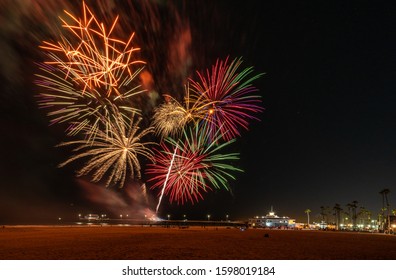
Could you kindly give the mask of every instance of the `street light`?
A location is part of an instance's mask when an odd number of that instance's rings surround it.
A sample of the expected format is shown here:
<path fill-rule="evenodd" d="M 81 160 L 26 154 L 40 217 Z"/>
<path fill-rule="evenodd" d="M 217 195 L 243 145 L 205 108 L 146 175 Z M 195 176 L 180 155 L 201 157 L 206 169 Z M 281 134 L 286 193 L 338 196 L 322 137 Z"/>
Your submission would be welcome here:
<path fill-rule="evenodd" d="M 229 215 L 227 213 L 226 217 L 226 221 L 228 221 Z"/>
<path fill-rule="evenodd" d="M 170 214 L 167 215 L 168 220 L 170 220 Z"/>
<path fill-rule="evenodd" d="M 207 215 L 207 216 L 209 222 L 211 215 L 210 214 Z"/>

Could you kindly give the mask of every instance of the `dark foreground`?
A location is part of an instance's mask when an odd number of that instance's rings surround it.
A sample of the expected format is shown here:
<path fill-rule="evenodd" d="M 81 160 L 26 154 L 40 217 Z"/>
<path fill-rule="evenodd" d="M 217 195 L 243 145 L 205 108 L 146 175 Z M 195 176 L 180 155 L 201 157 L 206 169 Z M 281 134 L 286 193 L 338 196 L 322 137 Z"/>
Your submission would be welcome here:
<path fill-rule="evenodd" d="M 78 227 L 50 227 L 10 227 L 0 228 L 0 259 L 23 260 L 82 260 L 86 259 L 117 260 L 133 259 L 146 260 L 150 259 L 187 260 L 243 259 L 306 260 L 335 260 L 396 259 L 396 236 L 378 234 L 311 231 L 284 230 L 271 230 L 249 229 L 244 231 L 234 228 L 209 228 L 193 227 L 181 229 L 177 228 L 104 226 Z"/>

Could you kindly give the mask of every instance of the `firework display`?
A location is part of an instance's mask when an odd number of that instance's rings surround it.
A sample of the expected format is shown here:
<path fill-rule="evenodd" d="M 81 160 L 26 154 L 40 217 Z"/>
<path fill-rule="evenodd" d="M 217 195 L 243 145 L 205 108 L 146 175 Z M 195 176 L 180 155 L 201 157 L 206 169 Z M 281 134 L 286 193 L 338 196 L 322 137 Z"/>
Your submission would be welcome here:
<path fill-rule="evenodd" d="M 163 137 L 166 137 L 170 135 L 178 135 L 181 130 L 186 124 L 189 120 L 189 114 L 187 110 L 176 100 L 172 99 L 172 100 L 165 103 L 161 104 L 156 108 L 154 110 L 153 122 L 152 123 L 155 128 L 157 134 Z"/>
<path fill-rule="evenodd" d="M 156 134 L 164 138 L 168 136 L 172 136 L 174 137 L 180 135 L 183 129 L 188 123 L 192 122 L 196 123 L 203 118 L 202 114 L 202 110 L 197 106 L 199 103 L 200 97 L 190 91 L 188 83 L 185 87 L 184 103 L 182 104 L 172 97 L 168 95 L 165 95 L 165 103 L 161 104 L 156 108 L 155 107 L 154 112 L 152 124 L 156 130 Z"/>
<path fill-rule="evenodd" d="M 258 119 L 253 115 L 263 110 L 260 105 L 261 101 L 259 96 L 250 93 L 258 91 L 251 83 L 262 75 L 260 74 L 250 77 L 253 71 L 252 67 L 247 68 L 238 73 L 238 69 L 242 63 L 242 59 L 235 59 L 228 64 L 228 57 L 225 61 L 217 60 L 216 64 L 212 67 L 211 71 L 207 70 L 206 73 L 197 72 L 198 76 L 198 81 L 190 79 L 192 89 L 194 90 L 199 97 L 194 106 L 197 110 L 202 112 L 203 119 L 211 126 L 210 133 L 214 133 L 218 129 L 220 129 L 225 140 L 229 140 L 240 135 L 240 128 L 247 129 L 249 119 Z"/>
<path fill-rule="evenodd" d="M 143 92 L 136 78 L 141 71 L 145 63 L 140 60 L 135 60 L 135 52 L 140 50 L 131 46 L 134 35 L 133 33 L 126 42 L 111 36 L 118 20 L 118 16 L 107 30 L 103 23 L 99 23 L 95 16 L 83 1 L 83 18 L 77 18 L 69 12 L 65 11 L 72 23 L 68 23 L 65 19 L 61 19 L 65 33 L 60 36 L 60 41 L 53 43 L 45 41 L 41 47 L 47 54 L 48 60 L 40 64 L 41 74 L 37 74 L 37 83 L 42 90 L 39 96 L 39 106 L 50 109 L 49 116 L 53 123 L 64 122 L 70 123 L 69 134 L 76 134 L 86 125 L 90 124 L 96 130 L 97 114 L 108 114 L 107 108 L 112 104 L 116 104 L 123 110 L 136 113 L 140 110 L 131 106 L 130 97 Z"/>
<path fill-rule="evenodd" d="M 116 186 L 121 188 L 127 185 L 128 181 L 140 180 L 143 170 L 149 179 L 142 190 L 146 199 L 148 190 L 156 192 L 158 197 L 157 212 L 164 197 L 168 197 L 171 203 L 183 204 L 189 202 L 193 204 L 203 199 L 206 192 L 218 189 L 229 190 L 229 179 L 235 179 L 234 173 L 243 171 L 232 164 L 239 159 L 239 153 L 222 152 L 241 135 L 241 129 L 247 129 L 250 120 L 258 118 L 254 115 L 262 110 L 260 96 L 252 94 L 258 90 L 251 83 L 262 75 L 252 75 L 253 68 L 239 69 L 242 63 L 241 59 L 217 61 L 210 71 L 197 72 L 197 78 L 184 79 L 185 88 L 181 99 L 180 92 L 164 95 L 165 103 L 155 104 L 150 119 L 137 100 L 144 98 L 143 92 L 154 92 L 153 86 L 155 78 L 144 66 L 151 64 L 136 57 L 140 49 L 133 46 L 134 32 L 125 41 L 113 35 L 118 28 L 118 15 L 108 27 L 100 21 L 86 4 L 82 1 L 82 16 L 78 17 L 66 11 L 67 19 L 61 19 L 65 34 L 61 34 L 58 42 L 44 41 L 40 47 L 45 53 L 48 60 L 38 64 L 40 71 L 36 76 L 40 92 L 38 100 L 39 107 L 47 110 L 51 124 L 67 123 L 66 137 L 73 138 L 57 146 L 75 146 L 72 156 L 58 166 L 82 164 L 77 170 L 77 176 L 85 176 L 95 183 L 103 183 L 107 187 Z M 150 161 L 145 166 L 141 165 L 142 159 Z M 158 138 L 158 143 L 152 140 Z"/>
<path fill-rule="evenodd" d="M 163 188 L 162 194 L 169 195 L 170 202 L 175 201 L 182 204 L 188 201 L 194 202 L 204 198 L 202 194 L 214 188 L 221 188 L 228 189 L 228 179 L 235 179 L 230 171 L 243 171 L 226 162 L 238 159 L 238 153 L 229 153 L 223 154 L 219 153 L 224 147 L 235 141 L 235 139 L 220 144 L 216 144 L 222 136 L 219 129 L 215 135 L 216 137 L 213 142 L 208 131 L 208 126 L 197 126 L 192 127 L 187 127 L 183 132 L 182 137 L 177 139 L 167 138 L 161 144 L 162 150 L 155 149 L 155 164 L 149 164 L 146 174 L 151 174 L 154 176 L 147 182 L 153 182 L 152 189 L 159 188 Z"/>
<path fill-rule="evenodd" d="M 61 143 L 59 146 L 78 145 L 73 151 L 78 153 L 70 158 L 66 161 L 60 164 L 61 167 L 82 158 L 90 158 L 77 173 L 77 177 L 93 173 L 92 178 L 92 182 L 99 182 L 107 174 L 106 186 L 113 184 L 117 184 L 122 187 L 125 183 L 128 172 L 130 178 L 140 178 L 140 162 L 138 157 L 141 156 L 151 159 L 153 158 L 152 152 L 147 143 L 143 143 L 142 140 L 147 134 L 152 133 L 152 128 L 140 129 L 139 124 L 142 119 L 134 115 L 130 118 L 125 118 L 113 107 L 109 116 L 102 119 L 106 124 L 104 127 L 111 128 L 107 131 L 98 130 L 93 141 L 82 140 L 78 140 Z M 90 130 L 89 125 L 85 128 L 88 134 Z"/>

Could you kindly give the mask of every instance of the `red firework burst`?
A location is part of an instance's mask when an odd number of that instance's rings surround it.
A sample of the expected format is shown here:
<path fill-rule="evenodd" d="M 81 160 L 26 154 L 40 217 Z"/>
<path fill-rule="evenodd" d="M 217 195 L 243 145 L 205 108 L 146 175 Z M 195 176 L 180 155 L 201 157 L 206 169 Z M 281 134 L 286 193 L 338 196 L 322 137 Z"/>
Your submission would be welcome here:
<path fill-rule="evenodd" d="M 228 190 L 227 182 L 229 178 L 236 179 L 228 171 L 243 171 L 225 162 L 238 159 L 238 153 L 220 154 L 219 150 L 235 141 L 233 140 L 218 145 L 218 141 L 221 137 L 218 130 L 213 142 L 208 131 L 208 127 L 197 127 L 185 129 L 181 138 L 177 140 L 171 138 L 167 138 L 161 144 L 162 150 L 155 149 L 155 164 L 149 164 L 146 174 L 154 176 L 147 181 L 153 183 L 150 189 L 163 188 L 159 195 L 161 200 L 163 195 L 169 196 L 170 203 L 175 202 L 183 204 L 188 201 L 195 202 L 203 199 L 203 193 L 210 191 L 214 188 L 220 189 L 222 187 Z"/>
<path fill-rule="evenodd" d="M 198 96 L 194 109 L 201 112 L 200 114 L 205 122 L 212 128 L 208 130 L 212 133 L 219 129 L 225 140 L 230 140 L 240 135 L 240 128 L 248 129 L 249 120 L 254 119 L 258 119 L 253 115 L 264 110 L 260 105 L 261 101 L 261 96 L 251 94 L 258 91 L 251 83 L 263 74 L 258 74 L 249 78 L 253 71 L 252 66 L 241 71 L 237 71 L 243 61 L 240 59 L 235 59 L 230 63 L 228 63 L 228 58 L 224 61 L 218 60 L 211 70 L 207 69 L 205 73 L 197 72 L 198 77 L 198 81 L 190 80 L 192 89 Z"/>

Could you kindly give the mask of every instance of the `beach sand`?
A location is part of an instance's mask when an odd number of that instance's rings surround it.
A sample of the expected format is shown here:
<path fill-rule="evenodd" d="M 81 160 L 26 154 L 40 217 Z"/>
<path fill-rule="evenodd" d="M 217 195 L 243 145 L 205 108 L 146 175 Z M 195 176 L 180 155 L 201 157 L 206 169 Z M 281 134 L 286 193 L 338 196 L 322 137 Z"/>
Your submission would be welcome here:
<path fill-rule="evenodd" d="M 134 226 L 31 226 L 6 226 L 0 228 L 0 259 L 8 260 L 145 260 L 155 259 L 162 260 L 214 260 L 219 259 L 254 260 L 355 260 L 396 259 L 396 236 L 392 235 L 364 233 L 316 231 L 298 230 L 274 230 L 250 229 L 243 231 L 236 228 L 197 227 L 181 228 L 146 227 Z"/>

